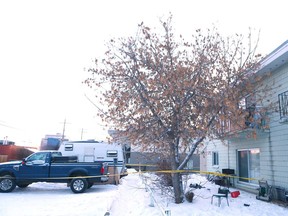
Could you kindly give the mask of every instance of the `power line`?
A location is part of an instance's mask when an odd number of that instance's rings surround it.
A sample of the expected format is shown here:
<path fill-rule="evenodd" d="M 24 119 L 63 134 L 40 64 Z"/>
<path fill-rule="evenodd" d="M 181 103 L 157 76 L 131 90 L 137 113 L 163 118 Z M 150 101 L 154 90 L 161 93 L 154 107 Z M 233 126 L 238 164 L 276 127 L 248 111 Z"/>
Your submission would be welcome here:
<path fill-rule="evenodd" d="M 18 129 L 12 126 L 6 124 L 0 123 L 1 126 L 9 128 L 18 130 Z M 2 122 L 3 122 L 3 121 L 2 120 Z"/>

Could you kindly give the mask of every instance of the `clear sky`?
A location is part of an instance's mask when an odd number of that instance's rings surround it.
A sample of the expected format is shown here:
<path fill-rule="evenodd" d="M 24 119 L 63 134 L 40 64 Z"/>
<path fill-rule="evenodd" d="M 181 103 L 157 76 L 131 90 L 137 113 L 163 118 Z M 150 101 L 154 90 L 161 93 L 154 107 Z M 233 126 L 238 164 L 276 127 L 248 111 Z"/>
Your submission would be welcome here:
<path fill-rule="evenodd" d="M 137 29 L 137 25 L 143 21 L 150 26 L 157 26 L 159 18 L 168 15 L 170 11 L 174 16 L 173 25 L 177 32 L 188 35 L 197 28 L 207 29 L 215 24 L 223 34 L 243 33 L 247 34 L 249 27 L 261 31 L 260 38 L 259 51 L 264 54 L 268 54 L 288 39 L 287 16 L 287 0 L 264 0 L 260 1 L 254 0 L 173 0 L 109 0 L 105 1 L 73 0 L 1 0 L 0 5 L 0 97 L 1 101 L 0 112 L 0 140 L 8 135 L 8 139 L 22 145 L 39 145 L 42 138 L 47 134 L 62 133 L 65 117 L 67 122 L 65 129 L 65 134 L 68 138 L 76 140 L 82 139 L 104 139 L 106 132 L 103 128 L 102 122 L 97 118 L 97 109 L 86 99 L 85 94 L 92 98 L 93 92 L 81 83 L 88 75 L 85 69 L 90 67 L 94 58 L 103 56 L 105 49 L 104 43 L 111 38 L 134 35 Z"/>

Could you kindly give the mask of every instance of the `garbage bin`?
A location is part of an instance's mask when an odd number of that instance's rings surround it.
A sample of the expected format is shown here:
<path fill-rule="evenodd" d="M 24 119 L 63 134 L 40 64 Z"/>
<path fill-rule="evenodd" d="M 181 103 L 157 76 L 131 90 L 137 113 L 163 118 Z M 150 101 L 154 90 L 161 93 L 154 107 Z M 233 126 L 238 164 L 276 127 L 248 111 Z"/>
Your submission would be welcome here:
<path fill-rule="evenodd" d="M 225 169 L 222 169 L 222 173 L 225 174 L 230 175 L 234 175 L 235 174 L 235 170 L 234 169 L 230 169 L 229 168 Z"/>
<path fill-rule="evenodd" d="M 287 193 L 288 193 L 284 187 L 276 186 L 275 189 L 275 199 L 285 202 L 288 202 L 288 200 Z"/>

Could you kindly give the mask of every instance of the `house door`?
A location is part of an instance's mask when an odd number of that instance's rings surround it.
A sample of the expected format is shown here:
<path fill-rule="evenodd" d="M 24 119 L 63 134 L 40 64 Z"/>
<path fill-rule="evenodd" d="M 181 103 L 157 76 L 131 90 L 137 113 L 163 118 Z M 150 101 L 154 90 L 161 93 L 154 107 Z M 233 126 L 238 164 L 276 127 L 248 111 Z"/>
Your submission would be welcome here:
<path fill-rule="evenodd" d="M 260 149 L 256 148 L 254 149 L 252 149 L 238 150 L 238 160 L 239 180 L 241 182 L 253 183 L 257 183 L 260 175 Z"/>

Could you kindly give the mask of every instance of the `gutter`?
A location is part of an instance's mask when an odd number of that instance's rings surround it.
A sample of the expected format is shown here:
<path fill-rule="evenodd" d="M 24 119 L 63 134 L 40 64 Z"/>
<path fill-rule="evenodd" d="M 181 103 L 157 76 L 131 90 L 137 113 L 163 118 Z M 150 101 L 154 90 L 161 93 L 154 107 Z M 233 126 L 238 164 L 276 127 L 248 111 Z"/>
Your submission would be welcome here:
<path fill-rule="evenodd" d="M 261 75 L 268 72 L 275 70 L 284 64 L 288 62 L 288 40 L 287 40 L 269 54 L 263 59 L 260 62 L 260 67 L 258 71 L 256 73 L 257 75 Z"/>

